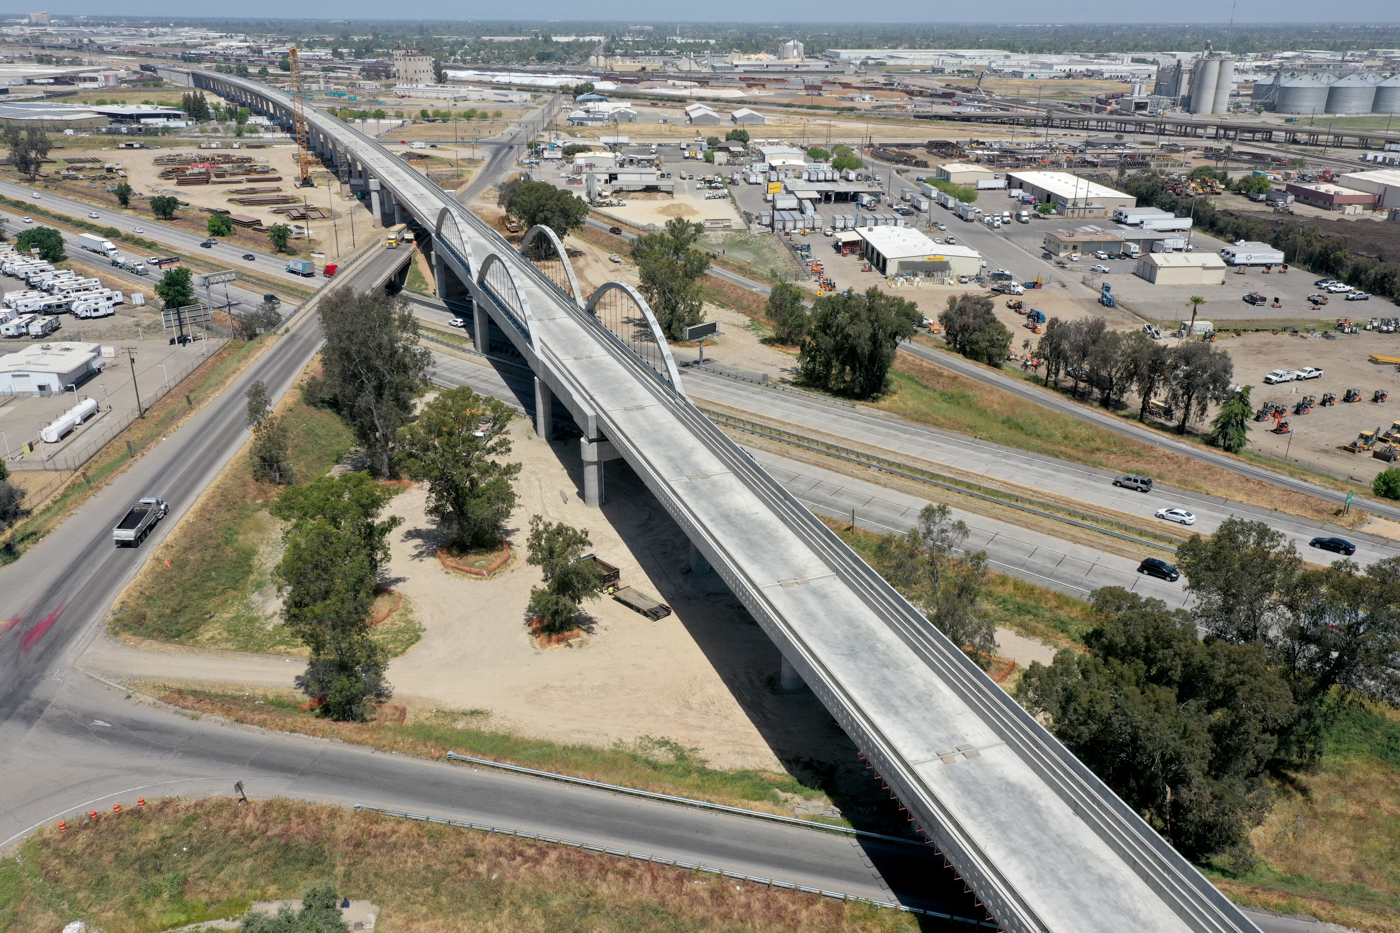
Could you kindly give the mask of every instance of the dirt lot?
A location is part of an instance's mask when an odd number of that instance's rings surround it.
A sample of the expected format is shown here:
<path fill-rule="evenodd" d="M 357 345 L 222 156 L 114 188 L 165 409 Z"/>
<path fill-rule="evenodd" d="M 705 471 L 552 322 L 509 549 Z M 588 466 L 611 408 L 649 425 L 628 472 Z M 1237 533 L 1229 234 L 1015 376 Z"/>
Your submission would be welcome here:
<path fill-rule="evenodd" d="M 1349 387 L 1362 390 L 1362 402 L 1315 408 L 1310 414 L 1289 417 L 1294 434 L 1282 436 L 1271 433 L 1272 422 L 1251 424 L 1251 449 L 1292 458 L 1304 465 L 1343 477 L 1352 477 L 1366 483 L 1388 465 L 1366 453 L 1352 454 L 1339 449 L 1363 430 L 1384 429 L 1400 417 L 1400 375 L 1394 367 L 1368 363 L 1368 354 L 1400 355 L 1400 336 L 1365 333 L 1333 340 L 1300 338 L 1295 336 L 1259 334 L 1221 340 L 1216 344 L 1229 352 L 1235 363 L 1235 383 L 1254 385 L 1252 397 L 1257 407 L 1268 401 L 1292 405 L 1305 395 L 1315 395 L 1320 399 L 1325 392 L 1335 393 L 1340 400 Z M 1262 377 L 1275 368 L 1295 369 L 1305 366 L 1325 369 L 1321 379 L 1267 386 Z M 1385 389 L 1391 393 L 1391 402 L 1373 405 L 1370 399 L 1375 389 Z"/>

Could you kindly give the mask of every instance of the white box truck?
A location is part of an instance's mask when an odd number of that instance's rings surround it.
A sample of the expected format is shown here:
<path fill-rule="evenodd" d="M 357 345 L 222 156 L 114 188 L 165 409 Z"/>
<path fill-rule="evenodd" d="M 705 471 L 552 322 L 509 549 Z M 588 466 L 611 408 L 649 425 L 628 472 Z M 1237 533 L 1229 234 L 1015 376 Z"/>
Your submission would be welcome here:
<path fill-rule="evenodd" d="M 79 234 L 78 239 L 81 248 L 104 256 L 109 258 L 118 251 L 117 247 L 108 239 L 89 234 Z"/>
<path fill-rule="evenodd" d="M 1219 253 L 1226 263 L 1232 265 L 1271 265 L 1285 263 L 1284 253 L 1265 243 L 1249 241 L 1237 241 L 1234 245 L 1219 249 Z"/>

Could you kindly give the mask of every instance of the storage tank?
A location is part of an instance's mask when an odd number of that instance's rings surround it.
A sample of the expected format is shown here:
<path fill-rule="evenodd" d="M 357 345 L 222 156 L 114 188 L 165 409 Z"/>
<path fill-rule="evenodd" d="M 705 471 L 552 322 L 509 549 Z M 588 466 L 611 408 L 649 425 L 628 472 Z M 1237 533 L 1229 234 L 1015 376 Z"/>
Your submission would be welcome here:
<path fill-rule="evenodd" d="M 1373 113 L 1395 114 L 1400 112 L 1400 73 L 1383 80 L 1376 85 L 1372 108 Z"/>
<path fill-rule="evenodd" d="M 1274 108 L 1276 113 L 1297 114 L 1313 114 L 1326 113 L 1328 89 L 1335 79 L 1329 74 L 1293 74 L 1278 77 Z"/>
<path fill-rule="evenodd" d="M 1191 104 L 1190 113 L 1195 114 L 1209 114 L 1214 103 L 1214 99 L 1220 67 L 1220 59 L 1204 57 L 1197 62 L 1193 71 L 1191 91 Z"/>
<path fill-rule="evenodd" d="M 1234 60 L 1230 58 L 1222 58 L 1220 61 L 1217 81 L 1211 113 L 1216 114 L 1222 114 L 1227 112 L 1229 108 L 1229 98 L 1233 88 Z"/>
<path fill-rule="evenodd" d="M 1353 73 L 1339 78 L 1329 86 L 1326 105 L 1326 112 L 1336 114 L 1368 114 L 1372 112 L 1376 88 L 1375 78 L 1370 75 L 1362 73 Z"/>

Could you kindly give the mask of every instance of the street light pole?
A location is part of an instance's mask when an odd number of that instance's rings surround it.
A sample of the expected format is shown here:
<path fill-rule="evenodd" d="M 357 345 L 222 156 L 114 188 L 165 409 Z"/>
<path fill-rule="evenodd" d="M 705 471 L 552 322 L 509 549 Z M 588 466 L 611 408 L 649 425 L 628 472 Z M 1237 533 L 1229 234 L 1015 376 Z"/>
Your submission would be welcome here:
<path fill-rule="evenodd" d="M 158 366 L 162 369 L 164 376 L 165 388 L 168 393 L 169 390 L 169 384 L 168 371 L 164 363 L 159 363 Z"/>

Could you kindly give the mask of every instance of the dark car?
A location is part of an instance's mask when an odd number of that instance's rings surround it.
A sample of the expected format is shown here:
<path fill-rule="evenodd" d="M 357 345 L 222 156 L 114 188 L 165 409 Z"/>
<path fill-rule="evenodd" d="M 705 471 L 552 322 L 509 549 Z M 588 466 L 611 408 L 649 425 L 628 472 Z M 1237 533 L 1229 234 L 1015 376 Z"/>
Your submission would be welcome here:
<path fill-rule="evenodd" d="M 270 293 L 264 295 L 264 301 L 269 303 L 280 304 L 280 299 L 277 295 Z"/>
<path fill-rule="evenodd" d="M 609 233 L 616 235 L 620 235 L 624 232 L 620 226 L 613 226 L 609 228 Z"/>
<path fill-rule="evenodd" d="M 242 258 L 247 261 L 255 261 L 256 257 L 253 253 L 244 254 Z"/>
<path fill-rule="evenodd" d="M 201 242 L 200 246 L 204 248 L 210 248 L 218 244 L 218 240 L 212 239 L 207 239 Z"/>
<path fill-rule="evenodd" d="M 1179 580 L 1180 574 L 1176 568 L 1157 558 L 1147 558 L 1142 561 L 1138 568 L 1138 573 L 1154 576 L 1170 582 Z"/>
<path fill-rule="evenodd" d="M 1349 556 L 1354 554 L 1356 550 L 1355 545 L 1343 539 L 1335 537 L 1316 537 L 1309 542 L 1311 547 L 1327 550 Z"/>
<path fill-rule="evenodd" d="M 1264 296 L 1256 292 L 1252 292 L 1243 296 L 1243 300 L 1248 303 L 1255 306 L 1263 304 L 1266 304 L 1268 299 Z"/>

